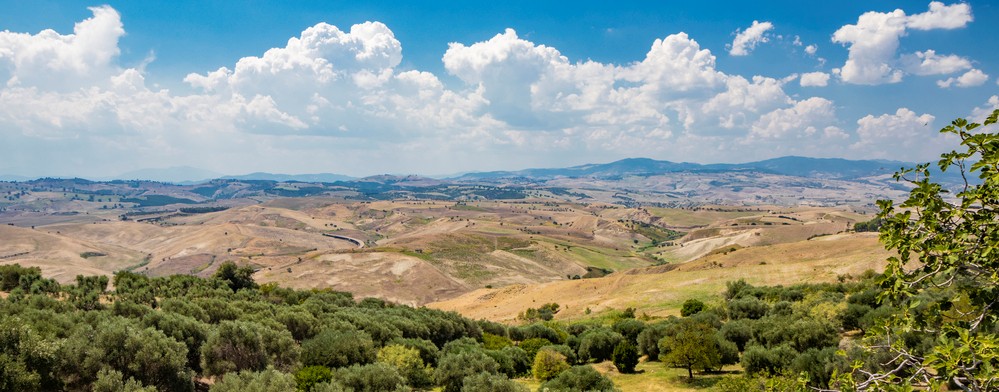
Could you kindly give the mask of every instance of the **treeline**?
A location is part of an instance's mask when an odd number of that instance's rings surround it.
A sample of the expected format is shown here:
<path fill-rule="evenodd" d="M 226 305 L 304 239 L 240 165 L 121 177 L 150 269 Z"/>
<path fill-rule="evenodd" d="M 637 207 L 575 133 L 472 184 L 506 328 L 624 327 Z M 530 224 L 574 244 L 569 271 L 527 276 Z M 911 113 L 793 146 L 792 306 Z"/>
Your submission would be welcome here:
<path fill-rule="evenodd" d="M 254 283 L 251 268 L 224 263 L 210 280 L 184 275 L 157 278 L 121 271 L 111 279 L 105 276 L 77 277 L 75 285 L 63 285 L 42 277 L 39 268 L 0 266 L 0 290 L 8 294 L 0 303 L 0 390 L 33 391 L 258 391 L 407 391 L 443 387 L 444 391 L 514 391 L 527 390 L 509 378 L 533 375 L 545 380 L 544 387 L 552 391 L 589 390 L 615 390 L 611 382 L 588 366 L 570 366 L 608 358 L 613 350 L 601 337 L 612 332 L 603 328 L 587 332 L 543 324 L 515 327 L 467 319 L 455 313 L 397 305 L 371 298 L 356 301 L 349 293 L 321 290 L 302 291 Z"/>
<path fill-rule="evenodd" d="M 838 388 L 836 376 L 848 375 L 857 369 L 851 368 L 857 360 L 865 363 L 865 371 L 878 371 L 880 352 L 862 349 L 860 342 L 866 333 L 897 312 L 895 308 L 879 304 L 875 273 L 867 272 L 858 281 L 833 284 L 804 284 L 786 287 L 756 287 L 741 280 L 727 283 L 723 304 L 711 307 L 697 300 L 688 300 L 683 307 L 684 318 L 672 318 L 646 325 L 638 335 L 639 350 L 651 360 L 661 360 L 665 366 L 686 369 L 690 377 L 694 377 L 694 371 L 720 370 L 723 365 L 740 363 L 747 377 L 727 377 L 715 386 L 724 391 L 769 390 L 796 390 Z M 909 344 L 922 344 L 915 335 Z"/>

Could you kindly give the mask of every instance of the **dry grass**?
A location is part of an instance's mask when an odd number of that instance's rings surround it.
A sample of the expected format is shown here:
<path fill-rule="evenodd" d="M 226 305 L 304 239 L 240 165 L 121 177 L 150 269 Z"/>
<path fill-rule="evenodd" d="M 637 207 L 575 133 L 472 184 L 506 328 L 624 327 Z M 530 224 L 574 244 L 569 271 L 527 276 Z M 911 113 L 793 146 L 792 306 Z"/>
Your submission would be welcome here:
<path fill-rule="evenodd" d="M 563 310 L 557 317 L 561 319 L 572 319 L 586 316 L 586 309 L 597 312 L 634 307 L 639 314 L 644 313 L 654 316 L 677 315 L 683 300 L 697 298 L 711 300 L 724 290 L 726 282 L 741 279 L 760 285 L 785 285 L 808 282 L 835 282 L 840 275 L 858 275 L 869 269 L 880 270 L 888 254 L 872 234 L 851 234 L 815 241 L 807 241 L 741 249 L 727 254 L 714 254 L 680 266 L 673 270 L 659 273 L 614 274 L 603 278 L 563 281 L 532 285 L 514 285 L 500 288 L 478 290 L 451 300 L 434 303 L 428 306 L 457 311 L 468 317 L 510 322 L 515 321 L 517 314 L 527 308 L 550 302 L 561 303 Z"/>

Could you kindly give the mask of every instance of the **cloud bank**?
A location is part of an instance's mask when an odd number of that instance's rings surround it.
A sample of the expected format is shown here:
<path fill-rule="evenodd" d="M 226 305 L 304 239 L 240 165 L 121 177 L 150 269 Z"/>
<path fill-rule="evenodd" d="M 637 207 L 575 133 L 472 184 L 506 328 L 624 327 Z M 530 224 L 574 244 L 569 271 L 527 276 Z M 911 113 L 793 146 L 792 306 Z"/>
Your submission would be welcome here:
<path fill-rule="evenodd" d="M 629 156 L 649 156 L 676 160 L 741 161 L 787 155 L 900 158 L 889 153 L 890 138 L 931 132 L 934 116 L 900 108 L 894 113 L 875 113 L 856 121 L 839 117 L 838 103 L 823 97 L 787 93 L 788 84 L 796 78 L 747 77 L 720 71 L 714 54 L 682 31 L 653 41 L 642 59 L 622 64 L 570 60 L 556 48 L 529 41 L 510 28 L 478 43 L 451 43 L 442 58 L 445 71 L 458 81 L 447 86 L 437 74 L 403 67 L 403 45 L 388 26 L 379 22 L 358 23 L 345 29 L 324 23 L 309 27 L 285 44 L 208 72 L 188 74 L 183 80 L 191 90 L 181 93 L 147 85 L 145 70 L 120 66 L 118 42 L 126 32 L 118 12 L 107 6 L 91 8 L 93 16 L 76 24 L 71 35 L 48 30 L 33 34 L 0 31 L 0 148 L 10 171 L 34 168 L 59 175 L 80 167 L 108 175 L 136 168 L 186 164 L 232 174 L 254 171 L 375 173 L 408 171 L 439 173 L 562 162 L 603 161 Z M 845 83 L 887 83 L 900 80 L 903 74 L 938 75 L 971 69 L 969 59 L 926 50 L 889 64 L 906 29 L 946 29 L 962 27 L 972 20 L 968 6 L 932 3 L 928 12 L 907 17 L 903 12 L 862 14 L 857 25 L 843 26 L 832 38 L 848 46 L 850 57 L 837 75 Z M 757 22 L 736 36 L 729 54 L 747 55 L 774 26 L 768 22 Z M 825 87 L 831 76 L 825 72 L 807 72 L 800 75 L 800 86 Z M 974 68 L 946 84 L 962 87 L 985 83 Z M 936 153 L 929 145 L 908 150 L 914 160 Z"/>

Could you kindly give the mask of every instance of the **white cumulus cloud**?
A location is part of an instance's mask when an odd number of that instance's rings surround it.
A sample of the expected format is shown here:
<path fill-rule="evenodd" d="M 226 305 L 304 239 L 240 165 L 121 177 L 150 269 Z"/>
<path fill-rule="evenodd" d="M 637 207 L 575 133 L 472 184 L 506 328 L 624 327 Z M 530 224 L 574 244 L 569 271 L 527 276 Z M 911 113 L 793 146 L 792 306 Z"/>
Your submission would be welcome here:
<path fill-rule="evenodd" d="M 949 88 L 953 86 L 964 88 L 979 86 L 985 83 L 989 78 L 989 76 L 980 70 L 976 69 L 972 69 L 956 78 L 952 77 L 944 80 L 937 81 L 937 85 L 942 88 Z"/>
<path fill-rule="evenodd" d="M 938 75 L 949 74 L 972 68 L 971 61 L 966 58 L 954 55 L 937 55 L 934 50 L 928 50 L 921 52 L 918 51 L 909 55 L 905 55 L 901 58 L 903 67 L 910 73 L 918 75 Z"/>
<path fill-rule="evenodd" d="M 768 42 L 768 38 L 765 34 L 774 28 L 773 24 L 767 21 L 761 22 L 754 20 L 751 26 L 742 31 L 736 31 L 736 36 L 730 46 L 729 54 L 733 56 L 744 56 L 749 54 L 758 44 Z"/>
<path fill-rule="evenodd" d="M 803 73 L 801 76 L 800 85 L 803 87 L 823 87 L 827 86 L 830 78 L 830 74 L 823 72 L 811 72 L 807 73 Z"/>
<path fill-rule="evenodd" d="M 891 151 L 884 146 L 893 146 L 893 149 L 906 151 L 910 161 L 935 156 L 942 152 L 940 149 L 953 144 L 948 141 L 948 137 L 940 134 L 933 124 L 935 117 L 925 113 L 920 115 L 907 108 L 900 108 L 894 113 L 888 113 L 877 116 L 867 115 L 857 121 L 857 134 L 858 140 L 850 148 L 871 158 L 892 158 Z"/>
<path fill-rule="evenodd" d="M 964 27 L 973 20 L 970 5 L 962 3 L 947 5 L 937 2 L 932 2 L 927 12 L 908 16 L 901 8 L 890 12 L 868 12 L 861 15 L 856 24 L 842 26 L 833 34 L 832 41 L 848 47 L 848 59 L 840 69 L 839 77 L 846 83 L 874 85 L 888 83 L 896 83 L 902 80 L 904 73 L 897 65 L 896 53 L 898 49 L 901 37 L 905 36 L 907 29 L 927 30 L 936 29 L 952 29 Z"/>

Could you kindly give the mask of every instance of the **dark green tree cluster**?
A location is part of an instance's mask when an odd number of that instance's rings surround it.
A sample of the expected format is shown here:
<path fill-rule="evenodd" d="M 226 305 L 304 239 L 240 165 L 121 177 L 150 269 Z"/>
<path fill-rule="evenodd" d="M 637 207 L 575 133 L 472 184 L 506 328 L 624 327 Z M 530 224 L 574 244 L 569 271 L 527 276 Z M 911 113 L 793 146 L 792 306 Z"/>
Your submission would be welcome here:
<path fill-rule="evenodd" d="M 508 377 L 529 374 L 531 359 L 520 349 L 509 344 L 491 351 L 482 347 L 483 334 L 481 324 L 450 312 L 401 306 L 374 299 L 355 301 L 351 294 L 326 290 L 301 291 L 254 283 L 251 269 L 225 263 L 210 280 L 184 275 L 156 278 L 122 271 L 113 277 L 114 291 L 109 291 L 108 277 L 77 277 L 75 285 L 61 286 L 42 277 L 38 268 L 0 267 L 0 286 L 9 295 L 0 301 L 0 390 L 26 391 L 191 391 L 210 387 L 196 384 L 206 378 L 216 380 L 211 391 L 297 390 L 310 391 L 397 391 L 445 386 L 446 390 L 460 390 L 466 379 L 480 390 L 509 387 Z M 524 328 L 524 335 L 559 336 L 541 328 Z M 499 326 L 502 337 L 508 339 L 507 327 Z"/>

